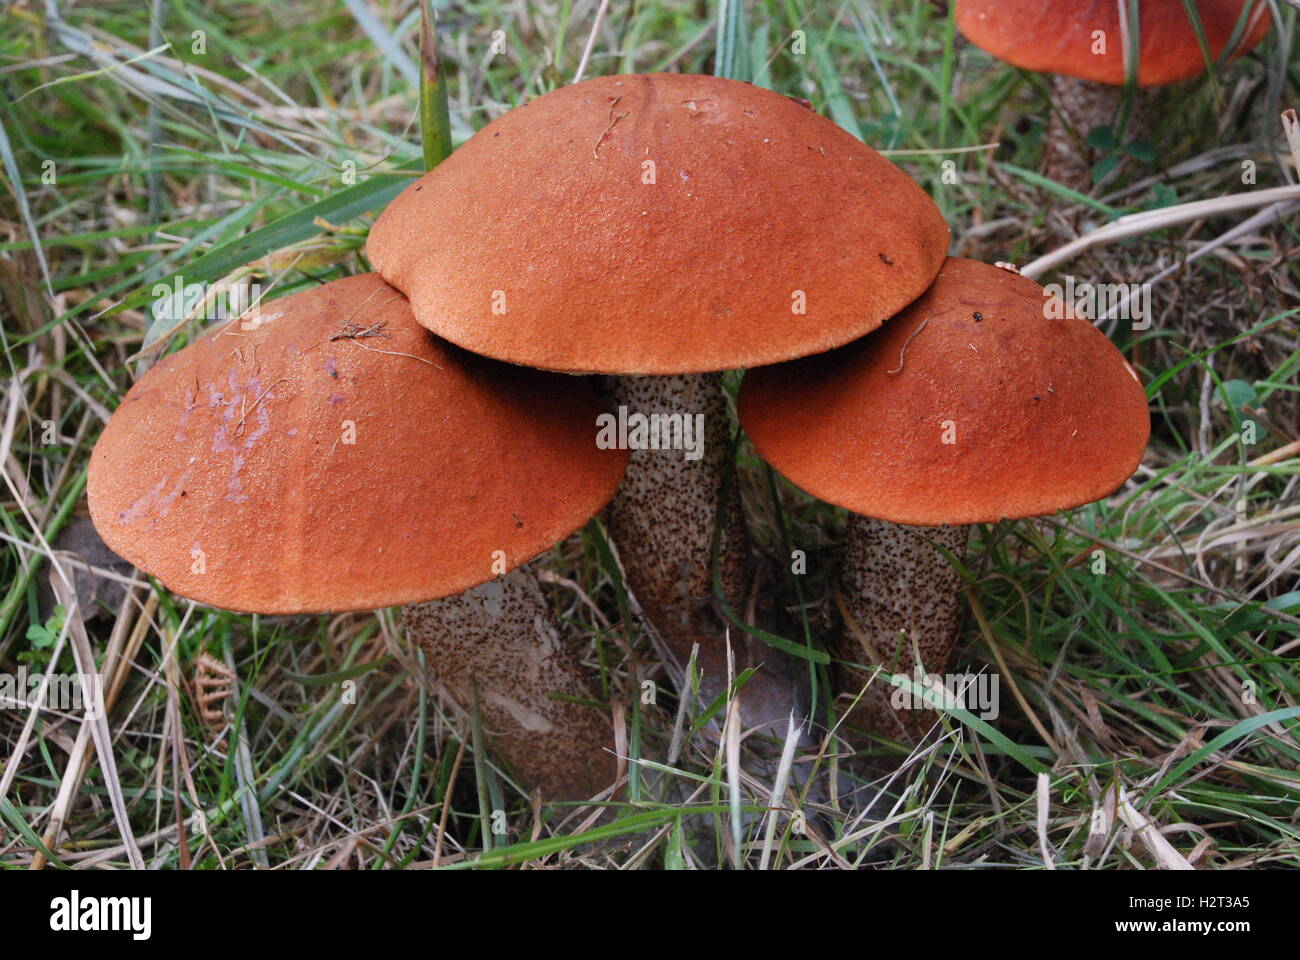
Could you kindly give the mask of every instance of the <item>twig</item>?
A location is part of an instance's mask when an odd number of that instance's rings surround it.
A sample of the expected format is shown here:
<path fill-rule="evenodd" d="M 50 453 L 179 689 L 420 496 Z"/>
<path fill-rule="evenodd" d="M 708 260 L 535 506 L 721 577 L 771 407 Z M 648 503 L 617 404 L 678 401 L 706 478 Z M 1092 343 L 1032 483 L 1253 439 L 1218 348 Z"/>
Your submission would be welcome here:
<path fill-rule="evenodd" d="M 907 339 L 900 350 L 899 365 L 895 368 L 886 372 L 889 374 L 895 374 L 901 372 L 904 366 L 905 353 L 913 340 L 919 335 L 928 323 L 928 316 L 922 322 L 912 333 Z"/>
<path fill-rule="evenodd" d="M 1196 869 L 1163 836 L 1156 828 L 1130 801 L 1126 790 L 1121 785 L 1117 810 L 1119 817 L 1143 843 L 1161 868 L 1173 870 L 1192 870 Z"/>
<path fill-rule="evenodd" d="M 779 812 L 784 801 L 784 796 L 790 779 L 795 753 L 799 743 L 800 725 L 796 721 L 792 710 L 788 720 L 788 728 L 773 788 L 768 803 L 769 808 L 768 817 L 759 867 L 760 870 L 768 870 Z"/>
<path fill-rule="evenodd" d="M 1087 249 L 1101 244 L 1148 233 L 1211 216 L 1292 200 L 1300 200 L 1300 185 L 1292 185 L 1192 202 L 1120 217 L 1111 223 L 1071 242 L 1021 268 L 1021 275 L 1035 279 Z"/>
<path fill-rule="evenodd" d="M 144 868 L 143 858 L 132 833 L 124 795 L 117 772 L 111 737 L 104 711 L 102 682 L 89 684 L 85 694 L 91 701 L 87 706 L 87 721 L 99 761 L 102 778 L 119 832 L 125 845 L 129 863 L 133 869 L 140 870 Z M 88 635 L 85 630 L 77 598 L 68 578 L 58 569 L 50 578 L 55 595 L 66 612 L 66 623 L 77 668 L 84 678 L 95 677 L 96 666 Z"/>
<path fill-rule="evenodd" d="M 605 130 L 603 131 L 593 147 L 593 156 L 598 159 L 600 154 L 598 152 L 600 147 L 611 132 L 618 121 L 628 115 L 625 113 L 614 116 L 614 109 L 623 97 L 621 95 L 614 98 L 610 105 L 609 112 L 609 123 Z"/>
<path fill-rule="evenodd" d="M 260 404 L 278 384 L 289 382 L 292 378 L 285 377 L 276 381 L 266 388 L 256 399 L 252 407 L 242 411 L 239 419 L 235 426 L 234 432 L 236 436 L 242 435 L 248 413 L 255 411 Z"/>
<path fill-rule="evenodd" d="M 742 861 L 740 772 L 740 751 L 741 703 L 739 691 L 729 699 L 722 737 L 724 750 L 730 811 L 731 852 L 732 864 L 735 869 L 741 869 Z M 728 688 L 730 691 L 734 670 L 731 647 L 728 643 Z"/>
<path fill-rule="evenodd" d="M 428 359 L 412 354 L 400 351 L 396 351 L 382 350 L 368 347 L 354 339 L 350 341 L 356 345 L 368 351 L 382 354 L 406 357 L 417 360 L 438 369 L 442 369 L 439 365 Z"/>
<path fill-rule="evenodd" d="M 1098 326 L 1122 316 L 1134 299 L 1141 295 L 1141 290 L 1167 278 L 1199 259 L 1226 245 L 1300 209 L 1300 201 L 1288 203 L 1276 203 L 1246 219 L 1217 237 L 1203 244 L 1186 256 L 1176 261 L 1140 284 L 1133 285 L 1120 302 L 1116 303 L 1094 322 Z"/>
<path fill-rule="evenodd" d="M 880 155 L 888 157 L 903 156 L 938 156 L 950 154 L 963 154 L 997 149 L 1001 147 L 1001 140 L 987 143 L 964 147 L 942 148 L 907 149 L 881 150 L 877 151 Z"/>
<path fill-rule="evenodd" d="M 90 745 L 91 717 L 83 718 L 51 811 L 47 829 L 42 839 L 45 849 L 55 851 L 69 810 L 88 767 L 87 751 Z M 106 716 L 111 713 L 126 676 L 130 671 L 130 661 L 135 654 L 123 654 L 124 635 L 138 633 L 141 626 L 147 627 L 148 618 L 153 613 L 147 606 L 133 627 L 128 614 L 136 604 L 133 591 L 126 591 L 102 664 L 108 676 L 105 686 L 104 711 Z M 45 862 L 44 854 L 38 849 L 31 864 L 31 869 L 41 869 Z M 156 594 L 149 597 L 156 603 Z"/>
<path fill-rule="evenodd" d="M 581 81 L 584 75 L 591 56 L 599 29 L 609 7 L 609 0 L 602 0 L 598 8 L 579 64 L 572 81 L 575 84 Z"/>
<path fill-rule="evenodd" d="M 1048 831 L 1050 806 L 1050 776 L 1044 772 L 1037 775 L 1036 804 L 1036 825 L 1041 855 L 1047 870 L 1056 870 L 1047 835 Z"/>
<path fill-rule="evenodd" d="M 1300 440 L 1297 440 L 1269 452 L 1249 461 L 1248 465 L 1253 468 L 1267 466 L 1282 460 L 1285 460 L 1300 454 Z"/>
<path fill-rule="evenodd" d="M 388 321 L 379 320 L 363 328 L 351 321 L 345 321 L 341 330 L 324 339 L 331 341 L 335 341 L 343 339 L 387 338 L 387 334 L 383 333 L 383 329 Z"/>

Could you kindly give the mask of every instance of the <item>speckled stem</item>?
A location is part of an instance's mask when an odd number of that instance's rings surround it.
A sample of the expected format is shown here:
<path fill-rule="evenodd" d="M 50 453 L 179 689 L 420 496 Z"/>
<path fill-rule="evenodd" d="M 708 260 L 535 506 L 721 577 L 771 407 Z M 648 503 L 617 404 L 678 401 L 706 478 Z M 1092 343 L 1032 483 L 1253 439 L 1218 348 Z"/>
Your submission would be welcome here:
<path fill-rule="evenodd" d="M 1093 128 L 1113 125 L 1118 115 L 1123 95 L 1123 87 L 1097 83 L 1066 76 L 1055 76 L 1052 85 L 1053 107 L 1045 139 L 1044 175 L 1078 192 L 1089 193 L 1093 187 L 1092 168 L 1099 158 L 1097 152 L 1086 144 L 1085 139 Z M 1149 140 L 1152 120 L 1149 94 L 1140 88 L 1135 95 L 1123 139 L 1127 142 L 1136 139 Z"/>
<path fill-rule="evenodd" d="M 727 672 L 724 622 L 715 608 L 710 561 L 721 491 L 730 474 L 732 481 L 719 551 L 722 590 L 733 610 L 742 610 L 746 566 L 750 545 L 735 484 L 730 439 L 730 419 L 720 373 L 606 378 L 607 390 L 629 413 L 703 415 L 703 455 L 689 460 L 680 449 L 633 449 L 626 474 L 607 510 L 608 527 L 618 550 L 628 585 L 668 648 L 661 652 L 679 689 L 693 643 L 701 645 L 697 660 L 702 676 L 701 699 L 712 700 L 725 689 Z M 730 632 L 736 674 L 750 666 L 760 667 L 742 694 L 743 717 L 747 727 L 779 722 L 783 733 L 786 716 L 799 703 L 798 672 L 785 655 L 734 628 Z"/>
<path fill-rule="evenodd" d="M 899 673 L 912 677 L 916 661 L 912 653 L 914 639 L 925 673 L 945 673 L 951 661 L 959 626 L 961 577 L 935 545 L 962 559 L 965 553 L 971 527 L 909 527 L 855 515 L 850 518 L 841 587 L 846 608 L 863 636 L 858 637 L 847 623 L 833 653 L 837 660 L 867 666 L 883 662 L 888 674 Z M 884 673 L 870 683 L 849 723 L 894 739 L 915 742 L 936 719 L 932 710 L 897 709 L 890 704 L 894 688 Z M 838 668 L 836 694 L 854 697 L 866 686 L 872 670 L 841 664 Z"/>
<path fill-rule="evenodd" d="M 456 596 L 403 607 L 403 617 L 409 637 L 423 647 L 432 671 L 462 711 L 478 706 L 484 728 L 497 754 L 525 790 L 540 789 L 544 800 L 586 800 L 613 784 L 616 769 L 611 723 L 599 710 L 552 696 L 592 699 L 584 683 L 584 669 L 575 653 L 564 646 L 535 577 L 525 566 Z"/>

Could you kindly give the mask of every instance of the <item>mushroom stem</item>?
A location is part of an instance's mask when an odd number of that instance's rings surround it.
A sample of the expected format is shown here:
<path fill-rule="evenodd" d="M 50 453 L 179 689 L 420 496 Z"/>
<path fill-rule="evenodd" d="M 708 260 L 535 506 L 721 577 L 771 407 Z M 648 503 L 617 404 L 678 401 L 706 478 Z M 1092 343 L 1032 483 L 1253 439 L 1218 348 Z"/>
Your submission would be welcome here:
<path fill-rule="evenodd" d="M 932 710 L 899 710 L 892 705 L 893 687 L 886 678 L 897 673 L 912 678 L 917 662 L 912 649 L 918 648 L 925 673 L 942 673 L 948 668 L 958 635 L 961 577 L 939 548 L 959 559 L 965 555 L 970 526 L 913 527 L 851 514 L 848 532 L 846 558 L 841 576 L 842 600 L 856 627 L 847 624 L 834 655 L 839 662 L 837 692 L 861 698 L 850 720 L 854 725 L 903 741 L 916 742 L 936 719 Z M 867 686 L 875 664 L 884 664 L 883 673 Z"/>
<path fill-rule="evenodd" d="M 722 524 L 719 552 L 721 587 L 729 606 L 738 610 L 745 586 L 745 564 L 750 552 L 730 451 L 730 416 L 720 373 L 661 376 L 610 376 L 606 386 L 619 407 L 619 417 L 666 415 L 681 419 L 653 421 L 681 425 L 682 449 L 665 449 L 661 432 L 659 449 L 646 449 L 631 441 L 631 462 L 607 510 L 607 524 L 617 547 L 627 585 L 668 648 L 660 652 L 679 691 L 685 689 L 685 671 L 694 643 L 698 643 L 697 667 L 701 675 L 701 700 L 709 702 L 724 691 L 727 680 L 726 627 L 714 604 L 711 559 L 722 489 L 729 480 L 731 490 Z M 735 673 L 762 665 L 742 691 L 746 726 L 783 725 L 793 708 L 799 716 L 797 673 L 787 656 L 738 630 L 730 631 Z M 636 441 L 629 419 L 629 440 Z"/>
<path fill-rule="evenodd" d="M 535 576 L 525 566 L 455 596 L 402 607 L 407 635 L 424 649 L 431 669 L 460 708 L 467 711 L 477 708 L 496 752 L 526 791 L 540 790 L 545 800 L 586 800 L 613 784 L 616 768 L 610 723 L 599 711 L 569 698 L 590 700 L 581 663 L 573 650 L 564 645 Z"/>
<path fill-rule="evenodd" d="M 1095 128 L 1113 124 L 1119 112 L 1124 94 L 1123 87 L 1060 75 L 1053 77 L 1052 90 L 1053 107 L 1045 139 L 1045 176 L 1078 192 L 1089 193 L 1093 186 L 1092 169 L 1098 157 L 1097 152 L 1086 143 L 1086 137 Z M 1150 95 L 1145 90 L 1137 89 L 1124 133 L 1125 140 L 1150 138 L 1152 124 Z"/>

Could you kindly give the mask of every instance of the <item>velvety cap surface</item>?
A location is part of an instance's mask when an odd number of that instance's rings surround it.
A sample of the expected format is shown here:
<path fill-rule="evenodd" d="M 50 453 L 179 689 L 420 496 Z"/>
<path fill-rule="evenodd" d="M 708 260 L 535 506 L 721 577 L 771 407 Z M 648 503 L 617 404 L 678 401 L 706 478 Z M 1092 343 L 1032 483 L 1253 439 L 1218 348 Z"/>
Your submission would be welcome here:
<path fill-rule="evenodd" d="M 1127 76 L 1119 7 L 1128 5 L 1114 0 L 957 0 L 956 21 L 959 30 L 977 45 L 1006 62 L 1028 70 L 1072 76 L 1101 83 L 1121 85 Z M 1143 87 L 1170 84 L 1196 76 L 1206 71 L 1205 57 L 1182 0 L 1140 0 L 1139 82 Z M 1248 51 L 1267 33 L 1271 22 L 1265 2 L 1257 0 L 1243 18 L 1249 0 L 1195 0 L 1212 58 L 1217 62 L 1231 44 L 1232 57 Z M 1095 52 L 1097 31 L 1104 33 L 1104 52 Z"/>
<path fill-rule="evenodd" d="M 579 527 L 608 501 L 622 474 L 628 454 L 595 448 L 599 399 L 585 381 L 494 363 L 439 341 L 413 321 L 406 299 L 372 273 L 333 282 L 264 304 L 258 322 L 232 321 L 160 362 L 131 388 L 96 444 L 89 467 L 89 502 L 96 529 L 112 549 L 183 596 L 228 609 L 272 613 L 374 608 L 454 594 L 494 577 L 494 551 L 502 551 L 507 570 L 523 563 Z"/>
<path fill-rule="evenodd" d="M 821 499 L 870 517 L 911 525 L 967 524 L 1042 515 L 1101 499 L 1122 484 L 1139 465 L 1149 434 L 1148 404 L 1135 372 L 1110 341 L 1087 321 L 1071 317 L 1047 319 L 1043 289 L 1027 278 L 971 260 L 949 259 L 931 290 L 877 333 L 835 352 L 747 372 L 738 401 L 741 421 L 758 452 L 792 482 Z"/>
<path fill-rule="evenodd" d="M 417 319 L 434 332 L 477 353 L 544 369 L 621 374 L 668 374 L 713 371 L 781 361 L 846 343 L 872 330 L 920 294 L 938 271 L 948 246 L 948 228 L 930 197 L 897 167 L 830 121 L 787 97 L 748 84 L 705 76 L 654 74 L 596 78 L 555 90 L 499 117 L 395 199 L 372 228 L 367 253 L 378 272 L 410 297 Z"/>

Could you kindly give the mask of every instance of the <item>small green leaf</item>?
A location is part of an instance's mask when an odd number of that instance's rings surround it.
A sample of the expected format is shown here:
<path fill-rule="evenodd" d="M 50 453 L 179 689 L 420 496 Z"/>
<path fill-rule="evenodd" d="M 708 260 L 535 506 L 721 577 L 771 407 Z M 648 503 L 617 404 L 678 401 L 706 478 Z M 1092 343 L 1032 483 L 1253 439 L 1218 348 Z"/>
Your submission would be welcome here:
<path fill-rule="evenodd" d="M 52 633 L 45 626 L 37 624 L 31 624 L 27 630 L 26 637 L 31 643 L 33 647 L 40 649 L 47 648 L 54 642 L 56 635 Z"/>
<path fill-rule="evenodd" d="M 1223 382 L 1223 392 L 1230 409 L 1235 412 L 1240 412 L 1242 408 L 1254 406 L 1256 402 L 1256 393 L 1252 385 L 1242 380 L 1234 379 Z"/>
<path fill-rule="evenodd" d="M 1178 196 L 1176 190 L 1167 184 L 1161 183 L 1157 183 L 1152 188 L 1152 192 L 1153 198 L 1152 203 L 1148 205 L 1147 209 L 1155 209 L 1175 205 L 1178 201 Z"/>
<path fill-rule="evenodd" d="M 1134 140 L 1122 146 L 1122 152 L 1133 158 L 1145 163 L 1153 163 L 1156 158 L 1155 148 L 1150 142 L 1143 140 Z"/>
<path fill-rule="evenodd" d="M 1097 126 L 1089 131 L 1085 138 L 1086 143 L 1095 150 L 1107 152 L 1113 151 L 1119 147 L 1119 141 L 1113 129 L 1109 125 Z"/>
<path fill-rule="evenodd" d="M 1092 177 L 1094 184 L 1100 183 L 1103 179 L 1113 171 L 1120 161 L 1120 157 L 1112 154 L 1102 157 L 1094 166 L 1092 172 Z"/>
<path fill-rule="evenodd" d="M 52 645 L 62 631 L 66 614 L 64 607 L 60 605 L 55 607 L 53 612 L 44 625 L 36 624 L 31 624 L 26 633 L 26 637 L 36 649 L 43 649 Z"/>

